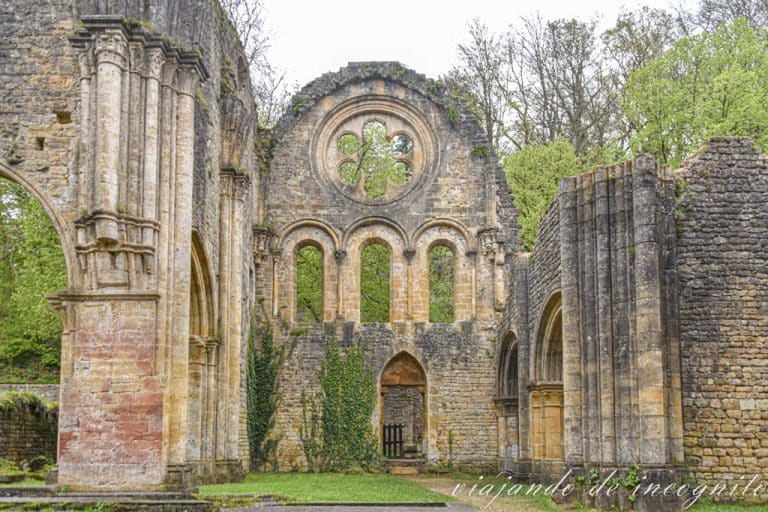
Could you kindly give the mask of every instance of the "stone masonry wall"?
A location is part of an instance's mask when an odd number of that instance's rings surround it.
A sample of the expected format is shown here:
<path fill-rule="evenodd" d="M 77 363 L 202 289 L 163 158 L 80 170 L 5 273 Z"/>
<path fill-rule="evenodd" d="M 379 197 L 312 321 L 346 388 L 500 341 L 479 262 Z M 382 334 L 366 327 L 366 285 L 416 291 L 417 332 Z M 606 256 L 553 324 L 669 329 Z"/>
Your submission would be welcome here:
<path fill-rule="evenodd" d="M 696 481 L 703 484 L 744 484 L 756 475 L 765 476 L 768 468 L 768 308 L 768 160 L 747 138 L 718 138 L 710 141 L 697 156 L 685 163 L 678 172 L 678 266 L 681 291 L 679 311 L 683 369 L 684 438 L 686 463 Z M 758 492 L 763 502 L 768 498 L 768 485 Z M 758 499 L 751 490 L 744 498 L 751 501 Z"/>
<path fill-rule="evenodd" d="M 60 390 L 58 384 L 0 384 L 0 394 L 11 391 L 20 392 L 29 392 L 34 393 L 42 397 L 49 402 L 54 402 L 58 403 Z"/>
<path fill-rule="evenodd" d="M 0 458 L 8 459 L 15 462 L 28 461 L 37 456 L 46 456 L 56 461 L 57 444 L 58 410 L 23 406 L 19 407 L 10 407 L 0 406 Z"/>
<path fill-rule="evenodd" d="M 420 392 L 416 389 L 412 387 L 400 386 L 393 386 L 384 396 L 382 406 L 383 424 L 403 425 L 403 439 L 406 444 L 421 442 L 423 433 L 423 403 Z"/>
<path fill-rule="evenodd" d="M 251 193 L 256 117 L 244 53 L 232 26 L 215 0 L 103 1 L 90 0 L 31 2 L 14 0 L 0 4 L 0 174 L 22 184 L 42 202 L 59 233 L 68 267 L 68 289 L 51 300 L 63 314 L 60 481 L 74 488 L 185 487 L 191 466 L 200 465 L 204 474 L 214 465 L 236 469 L 248 455 L 242 451 L 240 422 L 244 328 L 253 291 L 250 228 L 257 194 Z M 206 306 L 212 311 L 208 332 L 194 341 L 220 350 L 211 365 L 216 367 L 220 410 L 208 413 L 218 424 L 202 443 L 214 447 L 203 456 L 198 438 L 187 444 L 188 430 L 202 405 L 188 402 L 190 259 L 193 230 L 210 279 Z M 220 303 L 227 303 L 226 315 L 218 311 Z"/>
<path fill-rule="evenodd" d="M 343 325 L 337 325 L 342 346 L 351 343 L 358 336 L 366 348 L 367 360 L 378 379 L 388 361 L 403 350 L 414 356 L 424 368 L 427 378 L 426 408 L 427 422 L 424 443 L 429 462 L 449 462 L 449 432 L 452 431 L 453 445 L 450 461 L 458 466 L 492 470 L 497 468 L 495 418 L 492 399 L 494 390 L 494 368 L 490 346 L 482 335 L 464 331 L 452 325 L 434 324 L 414 336 L 394 332 L 385 324 L 362 324 L 358 335 L 348 330 L 343 335 Z M 304 459 L 299 438 L 299 429 L 302 419 L 301 392 L 305 389 L 309 394 L 318 390 L 317 374 L 325 349 L 324 332 L 317 326 L 312 328 L 310 334 L 300 337 L 291 357 L 286 361 L 280 380 L 282 400 L 277 418 L 276 431 L 284 435 L 278 449 L 279 468 L 286 470 L 296 467 L 303 467 Z M 379 399 L 374 412 L 373 424 L 378 429 L 381 407 Z"/>

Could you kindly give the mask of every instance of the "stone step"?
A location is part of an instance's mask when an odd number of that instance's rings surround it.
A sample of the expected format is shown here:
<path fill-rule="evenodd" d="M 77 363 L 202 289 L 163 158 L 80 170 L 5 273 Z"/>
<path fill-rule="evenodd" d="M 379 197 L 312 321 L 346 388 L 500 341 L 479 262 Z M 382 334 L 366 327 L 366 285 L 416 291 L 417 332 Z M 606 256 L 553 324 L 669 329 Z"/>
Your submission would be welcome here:
<path fill-rule="evenodd" d="M 404 458 L 402 459 L 389 459 L 386 461 L 386 465 L 390 474 L 397 475 L 418 475 L 421 467 L 425 464 L 425 458 Z"/>

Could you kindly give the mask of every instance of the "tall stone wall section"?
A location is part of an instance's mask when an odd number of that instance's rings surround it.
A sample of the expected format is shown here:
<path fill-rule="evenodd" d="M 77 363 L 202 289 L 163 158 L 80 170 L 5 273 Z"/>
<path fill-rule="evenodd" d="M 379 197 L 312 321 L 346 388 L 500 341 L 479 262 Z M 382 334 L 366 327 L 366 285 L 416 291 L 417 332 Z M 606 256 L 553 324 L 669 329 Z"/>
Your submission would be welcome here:
<path fill-rule="evenodd" d="M 518 338 L 518 409 L 510 423 L 520 425 L 515 439 L 508 431 L 505 443 L 521 445 L 512 472 L 525 479 L 553 479 L 569 469 L 582 473 L 590 468 L 627 470 L 632 464 L 640 463 L 646 477 L 664 482 L 680 481 L 682 457 L 682 413 L 680 399 L 680 375 L 676 304 L 677 285 L 675 261 L 674 186 L 671 170 L 660 168 L 652 158 L 643 155 L 631 161 L 563 180 L 558 194 L 540 224 L 533 255 L 517 257 L 513 287 L 503 326 Z M 562 391 L 563 454 L 561 459 L 534 453 L 533 400 L 537 388 L 553 400 Z M 543 338 L 554 306 L 562 310 L 562 384 L 547 377 L 547 339 Z M 498 346 L 502 345 L 509 332 L 497 331 Z M 661 504 L 649 501 L 642 506 L 651 509 Z M 616 505 L 609 500 L 596 504 L 601 507 Z"/>
<path fill-rule="evenodd" d="M 741 489 L 756 475 L 765 475 L 768 470 L 768 298 L 768 165 L 765 155 L 747 138 L 718 138 L 711 141 L 678 171 L 677 242 L 680 294 L 679 318 L 682 347 L 683 391 L 686 465 L 697 482 L 711 486 L 717 484 L 740 485 Z M 756 494 L 751 490 L 739 498 L 751 501 L 768 499 L 768 488 L 764 487 Z"/>

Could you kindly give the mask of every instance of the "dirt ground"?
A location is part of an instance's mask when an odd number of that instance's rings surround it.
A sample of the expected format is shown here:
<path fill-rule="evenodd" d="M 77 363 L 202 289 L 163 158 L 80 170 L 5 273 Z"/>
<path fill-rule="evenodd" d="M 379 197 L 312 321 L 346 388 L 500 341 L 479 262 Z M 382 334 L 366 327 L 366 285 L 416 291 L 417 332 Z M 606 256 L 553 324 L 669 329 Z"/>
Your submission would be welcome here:
<path fill-rule="evenodd" d="M 497 490 L 489 495 L 479 495 L 478 491 L 482 485 L 478 485 L 477 490 L 471 494 L 472 483 L 465 480 L 458 480 L 447 477 L 421 476 L 408 477 L 413 481 L 434 491 L 451 496 L 484 512 L 557 512 L 571 509 L 567 507 L 555 504 L 550 498 L 542 496 L 536 498 L 517 496 L 508 496 L 503 493 L 494 500 L 494 495 Z M 460 483 L 465 483 L 464 487 L 454 494 L 455 487 Z"/>

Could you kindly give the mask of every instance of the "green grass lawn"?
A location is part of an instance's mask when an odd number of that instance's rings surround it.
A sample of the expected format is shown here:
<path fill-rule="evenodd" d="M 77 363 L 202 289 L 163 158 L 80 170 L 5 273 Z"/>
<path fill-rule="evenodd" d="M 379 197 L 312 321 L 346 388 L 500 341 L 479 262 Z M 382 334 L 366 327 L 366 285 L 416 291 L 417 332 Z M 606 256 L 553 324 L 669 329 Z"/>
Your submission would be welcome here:
<path fill-rule="evenodd" d="M 699 500 L 696 505 L 687 510 L 694 512 L 768 512 L 768 505 L 757 505 L 753 506 L 741 505 L 715 504 L 709 498 Z"/>
<path fill-rule="evenodd" d="M 404 478 L 383 474 L 350 475 L 331 473 L 259 473 L 247 475 L 243 482 L 224 484 L 200 486 L 198 494 L 202 496 L 245 495 L 275 495 L 293 503 L 420 503 L 457 501 L 453 498 L 429 490 Z"/>
<path fill-rule="evenodd" d="M 18 482 L 10 483 L 0 483 L 0 487 L 41 487 L 46 485 L 44 481 L 30 478 L 26 478 L 23 480 Z"/>

